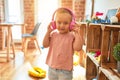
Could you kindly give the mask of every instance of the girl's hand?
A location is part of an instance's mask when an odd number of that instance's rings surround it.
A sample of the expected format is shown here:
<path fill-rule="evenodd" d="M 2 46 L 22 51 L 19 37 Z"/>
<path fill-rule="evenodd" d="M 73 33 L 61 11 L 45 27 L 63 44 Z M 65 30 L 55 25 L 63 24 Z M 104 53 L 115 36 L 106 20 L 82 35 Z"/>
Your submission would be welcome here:
<path fill-rule="evenodd" d="M 52 27 L 52 22 L 50 22 L 47 29 L 48 32 L 52 32 L 54 30 L 50 27 Z"/>
<path fill-rule="evenodd" d="M 74 35 L 75 39 L 74 40 L 73 46 L 74 50 L 79 51 L 82 49 L 83 43 L 83 38 L 81 34 L 80 25 L 79 26 L 76 22 L 75 24 L 72 31 Z"/>
<path fill-rule="evenodd" d="M 72 31 L 76 39 L 77 38 L 81 38 L 82 42 L 83 40 L 84 42 L 83 37 L 82 33 L 80 29 L 80 24 L 79 26 L 76 22 L 75 24 Z"/>
<path fill-rule="evenodd" d="M 80 27 L 76 22 L 72 30 L 72 33 L 73 31 L 76 35 L 76 33 L 80 34 Z"/>

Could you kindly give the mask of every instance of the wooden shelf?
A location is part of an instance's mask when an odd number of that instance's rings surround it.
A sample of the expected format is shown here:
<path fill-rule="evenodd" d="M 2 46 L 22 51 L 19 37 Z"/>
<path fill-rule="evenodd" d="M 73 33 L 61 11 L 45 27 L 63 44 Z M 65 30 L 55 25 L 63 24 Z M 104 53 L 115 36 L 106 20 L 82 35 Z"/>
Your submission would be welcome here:
<path fill-rule="evenodd" d="M 94 78 L 98 75 L 98 71 L 100 66 L 98 61 L 94 58 L 94 56 L 89 53 L 87 53 L 87 59 L 86 64 L 87 62 L 86 69 L 86 79 L 89 80 L 93 79 Z"/>
<path fill-rule="evenodd" d="M 107 78 L 109 80 L 120 80 L 120 75 L 117 71 L 116 63 L 103 63 L 101 67 L 99 69 L 100 73 L 98 74 L 100 74 L 99 78 L 101 79 L 102 78 L 102 80 L 105 80 L 103 78 Z M 104 75 L 103 76 L 103 74 L 104 74 Z"/>
<path fill-rule="evenodd" d="M 87 53 L 87 55 L 96 66 L 99 67 L 100 65 L 98 61 L 96 60 L 94 56 L 89 53 Z"/>
<path fill-rule="evenodd" d="M 117 69 L 116 64 L 117 63 L 111 63 L 107 62 L 109 63 L 102 63 L 101 67 L 106 68 L 112 68 Z"/>
<path fill-rule="evenodd" d="M 100 70 L 99 77 L 100 79 L 98 80 L 120 80 L 120 75 L 117 71 L 116 69 L 109 68 L 105 68 L 101 67 L 98 69 Z"/>
<path fill-rule="evenodd" d="M 86 35 L 87 31 L 88 23 L 86 22 L 80 22 L 78 23 L 80 27 L 81 36 L 82 34 L 84 41 L 85 46 L 86 44 L 86 40 L 87 36 L 86 38 L 87 34 Z"/>
<path fill-rule="evenodd" d="M 100 50 L 101 48 L 101 43 L 102 39 L 101 41 L 102 37 L 101 39 L 102 35 L 101 36 L 102 32 L 101 25 L 99 24 L 89 24 L 89 26 L 87 28 L 87 43 L 86 47 L 87 45 L 86 51 L 89 52 L 93 51 L 93 50 L 97 51 L 95 50 Z"/>
<path fill-rule="evenodd" d="M 87 36 L 86 47 L 87 56 L 86 65 L 86 79 L 89 80 L 90 80 L 96 77 L 97 75 L 98 80 L 120 80 L 120 75 L 117 71 L 116 65 L 117 65 L 116 61 L 113 57 L 112 52 L 113 52 L 113 48 L 119 41 L 120 43 L 120 25 L 112 25 L 96 24 L 90 23 L 87 28 L 86 32 Z M 94 51 L 100 51 L 101 53 L 100 59 L 100 63 L 98 62 L 97 61 L 91 54 L 88 53 L 90 52 L 94 52 L 92 51 L 96 52 Z"/>

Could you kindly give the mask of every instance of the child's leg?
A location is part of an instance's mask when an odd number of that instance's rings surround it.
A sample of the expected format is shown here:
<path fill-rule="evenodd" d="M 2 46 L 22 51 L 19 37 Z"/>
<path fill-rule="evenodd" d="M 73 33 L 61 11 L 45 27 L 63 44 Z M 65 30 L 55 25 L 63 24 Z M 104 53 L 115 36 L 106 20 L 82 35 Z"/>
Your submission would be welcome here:
<path fill-rule="evenodd" d="M 73 72 L 71 71 L 63 70 L 59 70 L 59 80 L 72 80 L 73 76 Z"/>
<path fill-rule="evenodd" d="M 57 70 L 49 67 L 48 74 L 48 76 L 49 80 L 58 80 L 58 74 Z"/>

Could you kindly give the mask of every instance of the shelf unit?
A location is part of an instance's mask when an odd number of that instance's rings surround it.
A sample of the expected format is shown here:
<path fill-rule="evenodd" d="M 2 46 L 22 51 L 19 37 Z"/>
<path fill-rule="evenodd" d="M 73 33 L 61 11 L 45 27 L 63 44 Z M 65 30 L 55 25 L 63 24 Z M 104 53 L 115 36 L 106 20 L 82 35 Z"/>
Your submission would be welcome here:
<path fill-rule="evenodd" d="M 81 22 L 79 23 L 80 27 L 81 34 L 83 37 L 84 41 L 84 45 L 86 45 L 87 32 L 88 23 L 86 22 Z"/>
<path fill-rule="evenodd" d="M 88 25 L 88 23 L 86 22 L 78 22 L 80 29 L 81 36 L 83 36 L 84 41 L 84 45 L 82 50 L 79 52 L 80 64 L 82 66 L 85 68 L 86 68 L 86 56 L 87 58 L 86 53 L 86 45 L 85 47 L 86 43 L 86 31 L 87 33 L 86 29 Z"/>
<path fill-rule="evenodd" d="M 92 79 L 97 77 L 98 75 L 99 67 L 99 63 L 91 54 L 87 53 L 87 58 L 86 65 L 87 63 L 86 68 L 86 79 L 88 80 L 92 80 Z"/>
<path fill-rule="evenodd" d="M 101 52 L 101 66 L 99 70 L 100 72 L 99 74 L 101 75 L 97 78 L 100 80 L 100 79 L 107 80 L 120 80 L 120 75 L 117 71 L 116 68 L 117 70 L 117 62 L 114 58 L 112 54 L 113 50 L 113 48 L 119 41 L 120 43 L 120 25 L 101 25 L 102 33 L 102 37 Z"/>
<path fill-rule="evenodd" d="M 98 80 L 120 80 L 120 75 L 116 70 L 116 61 L 113 57 L 112 54 L 114 45 L 116 45 L 119 41 L 120 43 L 120 25 L 112 25 L 96 24 L 90 23 L 88 27 L 87 28 L 87 33 L 86 31 L 87 36 L 86 49 L 87 54 L 86 67 L 86 79 L 89 80 L 90 80 L 97 77 Z M 91 54 L 90 56 L 89 52 L 94 52 L 92 51 L 96 52 L 94 51 L 101 51 L 100 62 L 98 63 L 96 59 Z"/>
<path fill-rule="evenodd" d="M 102 36 L 101 33 L 102 35 L 101 25 L 99 24 L 89 24 L 89 26 L 87 28 L 87 38 L 86 51 L 89 52 L 94 51 L 98 51 L 99 50 L 100 52 L 101 46 L 102 37 L 101 39 Z"/>
<path fill-rule="evenodd" d="M 87 54 L 86 65 L 86 79 L 88 80 L 92 80 L 94 78 L 98 77 L 99 67 L 100 67 L 100 63 L 98 63 L 96 59 L 90 54 L 88 53 L 91 52 L 100 51 L 101 49 L 101 43 L 102 39 L 101 41 L 102 34 L 101 36 L 102 33 L 101 26 L 100 24 L 94 24 L 90 23 L 87 28 L 87 34 L 86 32 L 87 36 L 86 49 Z"/>

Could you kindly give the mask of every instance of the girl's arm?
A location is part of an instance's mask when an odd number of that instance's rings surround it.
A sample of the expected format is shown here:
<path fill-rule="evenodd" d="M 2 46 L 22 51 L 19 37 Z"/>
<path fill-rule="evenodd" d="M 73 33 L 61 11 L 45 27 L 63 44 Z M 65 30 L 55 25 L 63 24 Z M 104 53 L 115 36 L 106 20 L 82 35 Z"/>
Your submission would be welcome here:
<path fill-rule="evenodd" d="M 50 34 L 52 31 L 51 26 L 51 22 L 48 26 L 48 28 L 43 40 L 43 47 L 47 48 L 48 46 L 49 48 L 50 40 Z"/>
<path fill-rule="evenodd" d="M 75 38 L 74 41 L 73 45 L 73 49 L 76 51 L 80 51 L 82 49 L 83 43 L 84 43 L 83 38 L 81 34 L 79 26 L 76 24 L 74 30 L 73 30 Z"/>

